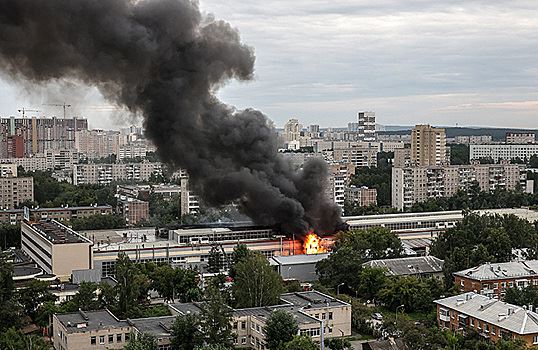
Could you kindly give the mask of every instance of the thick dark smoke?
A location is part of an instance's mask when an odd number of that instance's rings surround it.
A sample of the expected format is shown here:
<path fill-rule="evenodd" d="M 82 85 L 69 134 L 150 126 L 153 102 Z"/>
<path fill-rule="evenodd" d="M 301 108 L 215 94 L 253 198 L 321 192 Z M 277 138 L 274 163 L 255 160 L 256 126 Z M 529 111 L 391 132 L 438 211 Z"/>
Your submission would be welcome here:
<path fill-rule="evenodd" d="M 205 203 L 214 206 L 235 202 L 258 224 L 281 225 L 284 232 L 303 233 L 312 228 L 321 233 L 333 231 L 340 222 L 339 212 L 335 205 L 328 202 L 324 192 L 327 170 L 323 161 L 309 161 L 299 173 L 278 154 L 275 130 L 261 112 L 250 109 L 239 111 L 219 101 L 214 92 L 229 79 L 247 80 L 252 78 L 255 57 L 251 48 L 241 43 L 238 32 L 225 22 L 201 16 L 197 2 L 186 0 L 0 0 L 0 68 L 15 80 L 33 83 L 41 83 L 64 79 L 77 79 L 88 85 L 97 86 L 108 100 L 144 116 L 147 135 L 156 145 L 161 159 L 175 168 L 187 169 L 196 191 Z"/>

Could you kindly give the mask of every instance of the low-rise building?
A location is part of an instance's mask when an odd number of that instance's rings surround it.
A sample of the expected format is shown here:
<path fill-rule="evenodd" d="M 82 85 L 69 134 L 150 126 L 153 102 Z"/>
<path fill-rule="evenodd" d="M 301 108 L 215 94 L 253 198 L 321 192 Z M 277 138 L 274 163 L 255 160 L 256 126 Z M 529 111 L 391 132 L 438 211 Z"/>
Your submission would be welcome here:
<path fill-rule="evenodd" d="M 538 314 L 531 309 L 510 304 L 472 292 L 463 294 L 449 297 L 435 301 L 437 308 L 437 320 L 440 328 L 455 331 L 473 330 L 494 342 L 496 342 L 501 339 L 520 339 L 526 343 L 529 347 L 535 347 L 538 343 Z"/>
<path fill-rule="evenodd" d="M 53 315 L 53 334 L 55 350 L 87 350 L 122 349 L 132 336 L 145 333 L 151 334 L 157 339 L 159 350 L 170 350 L 170 346 L 172 325 L 176 317 L 181 315 L 201 313 L 201 303 L 169 304 L 172 316 L 155 317 L 121 320 L 116 317 L 108 310 L 69 313 Z M 274 310 L 285 310 L 293 315 L 299 326 L 299 334 L 309 336 L 319 342 L 323 338 L 341 337 L 351 335 L 351 305 L 316 291 L 308 292 L 290 293 L 281 295 L 281 304 L 275 306 L 244 309 L 237 309 L 232 311 L 232 326 L 235 339 L 234 343 L 237 348 L 260 349 L 265 349 L 265 338 L 264 329 L 267 320 Z"/>
<path fill-rule="evenodd" d="M 385 269 L 388 276 L 408 276 L 431 277 L 442 278 L 444 261 L 433 256 L 420 256 L 416 257 L 412 257 L 389 259 L 370 260 L 362 265 L 374 268 L 378 268 Z"/>
<path fill-rule="evenodd" d="M 316 263 L 326 258 L 330 255 L 327 253 L 322 253 L 320 254 L 305 254 L 282 256 L 274 256 L 269 260 L 270 264 L 274 267 L 284 280 L 297 280 L 301 282 L 309 282 L 317 280 L 318 276 L 316 270 Z"/>
<path fill-rule="evenodd" d="M 147 222 L 149 219 L 149 202 L 130 197 L 120 197 L 117 203 L 117 210 L 119 214 L 123 216 L 127 225 L 129 226 L 136 225 L 142 222 Z"/>
<path fill-rule="evenodd" d="M 59 278 L 64 280 L 69 278 L 73 270 L 92 269 L 93 257 L 92 242 L 69 228 L 54 220 L 45 220 L 36 222 L 32 222 L 24 220 L 21 224 L 21 246 L 23 251 L 46 273 L 55 275 Z"/>
<path fill-rule="evenodd" d="M 506 143 L 509 144 L 530 144 L 535 143 L 535 133 L 531 132 L 523 132 L 519 133 L 515 132 L 508 132 L 506 135 Z"/>
<path fill-rule="evenodd" d="M 538 154 L 538 144 L 484 144 L 480 145 L 470 145 L 470 159 L 491 159 L 495 162 L 499 162 L 501 160 L 509 160 L 518 158 L 524 160 Z"/>
<path fill-rule="evenodd" d="M 538 288 L 538 260 L 528 260 L 526 261 L 516 261 L 501 263 L 486 263 L 478 266 L 454 273 L 455 280 L 455 284 L 459 286 L 461 291 L 479 293 L 491 297 L 503 299 L 507 288 L 524 288 L 531 285 Z"/>
<path fill-rule="evenodd" d="M 9 178 L 13 177 L 17 177 L 17 164 L 13 163 L 0 163 L 0 178 L 4 178 L 9 177 Z"/>
<path fill-rule="evenodd" d="M 96 215 L 105 215 L 114 213 L 111 205 L 105 205 L 99 206 L 96 205 L 92 206 L 81 206 L 71 207 L 67 206 L 63 207 L 47 208 L 29 208 L 30 219 L 34 220 L 49 219 L 53 219 L 62 222 L 77 218 L 81 218 Z M 0 222 L 15 225 L 23 219 L 23 209 L 11 209 L 7 210 L 0 210 Z"/>
<path fill-rule="evenodd" d="M 364 206 L 377 205 L 377 189 L 373 188 L 363 187 L 358 187 L 352 186 L 345 189 L 345 200 L 357 206 Z"/>

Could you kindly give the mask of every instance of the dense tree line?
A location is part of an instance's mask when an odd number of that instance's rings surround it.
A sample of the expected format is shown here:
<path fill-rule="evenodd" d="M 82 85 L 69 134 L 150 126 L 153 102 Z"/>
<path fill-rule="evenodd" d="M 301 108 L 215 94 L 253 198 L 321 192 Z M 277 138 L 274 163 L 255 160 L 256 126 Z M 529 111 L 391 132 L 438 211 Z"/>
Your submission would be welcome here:
<path fill-rule="evenodd" d="M 439 234 L 431 246 L 431 254 L 445 261 L 444 265 L 445 281 L 450 284 L 452 280 L 452 273 L 461 270 L 476 266 L 486 262 L 506 262 L 514 259 L 514 249 L 524 249 L 524 253 L 528 259 L 538 259 L 538 227 L 525 220 L 512 215 L 483 215 L 467 212 L 462 222 L 458 223 L 455 227 Z"/>
<path fill-rule="evenodd" d="M 392 184 L 391 180 L 392 174 L 391 166 L 387 166 L 385 167 L 360 167 L 356 168 L 356 173 L 351 178 L 350 184 L 357 187 L 365 186 L 371 188 L 375 188 L 377 191 L 377 202 L 379 206 L 391 206 L 391 188 Z"/>
<path fill-rule="evenodd" d="M 97 214 L 86 217 L 82 217 L 71 219 L 70 222 L 71 227 L 76 231 L 83 230 L 113 229 L 122 228 L 126 226 L 125 219 L 121 216 L 117 214 L 108 214 L 104 215 L 100 214 Z"/>
<path fill-rule="evenodd" d="M 470 149 L 468 145 L 462 144 L 449 144 L 448 146 L 450 150 L 450 164 L 453 165 L 465 165 L 469 164 L 470 153 Z"/>
<path fill-rule="evenodd" d="M 11 247 L 20 248 L 21 235 L 20 232 L 20 224 L 14 225 L 7 223 L 0 223 L 0 250 L 5 250 Z"/>

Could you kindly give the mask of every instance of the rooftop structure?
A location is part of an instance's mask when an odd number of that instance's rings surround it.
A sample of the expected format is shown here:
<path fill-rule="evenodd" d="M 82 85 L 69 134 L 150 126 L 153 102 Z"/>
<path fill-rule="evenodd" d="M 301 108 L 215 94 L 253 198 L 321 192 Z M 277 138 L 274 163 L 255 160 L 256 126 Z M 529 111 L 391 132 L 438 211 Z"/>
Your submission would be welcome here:
<path fill-rule="evenodd" d="M 34 223 L 28 224 L 43 237 L 53 244 L 80 243 L 89 242 L 88 240 L 71 229 L 55 221 L 41 221 Z"/>
<path fill-rule="evenodd" d="M 444 261 L 433 256 L 420 256 L 418 257 L 413 257 L 389 259 L 372 260 L 365 263 L 362 265 L 374 268 L 381 268 L 385 269 L 388 276 L 404 276 L 408 275 L 423 276 L 442 276 Z"/>
<path fill-rule="evenodd" d="M 538 343 L 538 314 L 532 310 L 522 307 L 510 304 L 482 295 L 477 294 L 473 292 L 463 294 L 449 297 L 434 301 L 437 305 L 437 318 L 440 327 L 455 330 L 473 329 L 479 333 L 495 342 L 500 339 L 521 339 L 531 346 Z"/>

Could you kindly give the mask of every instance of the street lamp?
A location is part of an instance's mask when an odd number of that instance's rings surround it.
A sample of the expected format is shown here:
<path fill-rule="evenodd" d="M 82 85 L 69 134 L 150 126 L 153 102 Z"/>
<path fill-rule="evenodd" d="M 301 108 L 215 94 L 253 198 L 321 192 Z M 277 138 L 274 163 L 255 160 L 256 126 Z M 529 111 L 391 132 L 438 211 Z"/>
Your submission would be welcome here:
<path fill-rule="evenodd" d="M 337 297 L 339 294 L 339 288 L 342 286 L 346 284 L 344 283 L 340 283 L 337 287 Z"/>
<path fill-rule="evenodd" d="M 398 310 L 399 308 L 403 308 L 404 306 L 403 304 L 401 305 L 396 308 L 395 323 L 396 324 L 397 324 L 397 320 Z"/>

